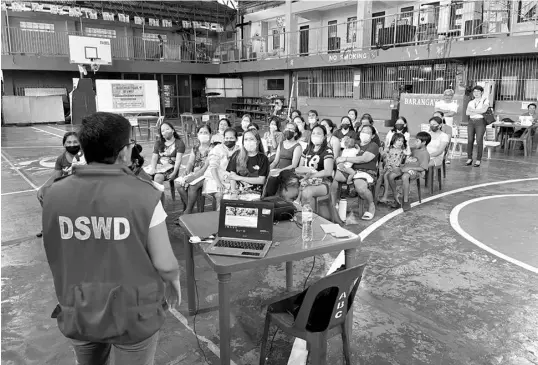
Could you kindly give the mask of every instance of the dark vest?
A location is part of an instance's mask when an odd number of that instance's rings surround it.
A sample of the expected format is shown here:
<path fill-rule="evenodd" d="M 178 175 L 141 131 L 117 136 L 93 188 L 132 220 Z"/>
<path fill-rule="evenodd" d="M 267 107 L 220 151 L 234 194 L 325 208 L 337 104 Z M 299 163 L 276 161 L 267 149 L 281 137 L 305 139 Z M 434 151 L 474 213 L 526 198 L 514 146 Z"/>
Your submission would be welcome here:
<path fill-rule="evenodd" d="M 59 304 L 55 312 L 60 330 L 66 337 L 78 340 L 119 344 L 130 344 L 139 342 L 153 335 L 164 323 L 165 315 L 164 282 L 153 265 L 147 250 L 149 227 L 154 209 L 162 195 L 152 184 L 137 177 L 125 165 L 93 165 L 73 166 L 73 174 L 59 179 L 44 191 L 43 216 L 43 240 L 47 257 L 53 276 L 55 289 Z"/>

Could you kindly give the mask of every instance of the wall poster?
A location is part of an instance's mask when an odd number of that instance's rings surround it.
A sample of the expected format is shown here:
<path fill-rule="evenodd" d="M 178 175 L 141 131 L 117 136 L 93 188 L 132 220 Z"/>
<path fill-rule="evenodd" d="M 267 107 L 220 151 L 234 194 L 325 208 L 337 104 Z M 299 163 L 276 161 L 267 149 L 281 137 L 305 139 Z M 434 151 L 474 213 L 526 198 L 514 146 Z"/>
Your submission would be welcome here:
<path fill-rule="evenodd" d="M 112 93 L 113 109 L 141 109 L 145 108 L 145 91 L 144 84 L 140 83 L 131 83 L 127 84 L 123 83 L 119 83 L 115 84 L 112 84 Z"/>

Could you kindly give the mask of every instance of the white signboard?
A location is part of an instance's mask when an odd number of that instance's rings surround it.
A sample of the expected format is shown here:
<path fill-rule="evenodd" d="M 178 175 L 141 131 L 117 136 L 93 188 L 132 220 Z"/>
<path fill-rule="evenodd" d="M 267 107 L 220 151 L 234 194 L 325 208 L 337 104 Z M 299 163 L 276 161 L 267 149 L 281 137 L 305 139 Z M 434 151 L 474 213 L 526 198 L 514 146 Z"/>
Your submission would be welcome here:
<path fill-rule="evenodd" d="M 111 80 L 99 79 L 95 81 L 96 85 L 97 111 L 120 113 L 129 113 L 160 112 L 160 100 L 158 88 L 158 84 L 156 80 Z"/>

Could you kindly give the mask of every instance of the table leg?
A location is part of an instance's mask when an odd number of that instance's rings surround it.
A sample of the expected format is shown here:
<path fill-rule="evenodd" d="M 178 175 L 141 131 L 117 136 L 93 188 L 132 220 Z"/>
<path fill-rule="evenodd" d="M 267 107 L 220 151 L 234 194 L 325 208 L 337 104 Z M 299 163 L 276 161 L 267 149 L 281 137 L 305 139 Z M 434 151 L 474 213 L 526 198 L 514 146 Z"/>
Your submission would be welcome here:
<path fill-rule="evenodd" d="M 346 269 L 350 268 L 354 266 L 355 266 L 355 262 L 356 248 L 345 249 L 345 265 Z M 353 309 L 351 308 L 346 317 L 345 325 L 348 336 L 348 338 L 352 338 L 353 313 Z"/>
<path fill-rule="evenodd" d="M 289 292 L 293 290 L 293 262 L 286 262 L 286 290 Z"/>
<path fill-rule="evenodd" d="M 187 293 L 188 309 L 189 315 L 194 315 L 196 311 L 196 301 L 195 284 L 194 265 L 194 261 L 193 246 L 189 241 L 187 235 L 183 232 L 182 234 L 184 246 L 185 262 Z"/>
<path fill-rule="evenodd" d="M 230 297 L 230 288 L 231 274 L 218 274 L 219 309 L 219 321 L 220 343 L 220 365 L 229 365 L 231 360 L 230 337 L 230 312 L 231 308 Z"/>

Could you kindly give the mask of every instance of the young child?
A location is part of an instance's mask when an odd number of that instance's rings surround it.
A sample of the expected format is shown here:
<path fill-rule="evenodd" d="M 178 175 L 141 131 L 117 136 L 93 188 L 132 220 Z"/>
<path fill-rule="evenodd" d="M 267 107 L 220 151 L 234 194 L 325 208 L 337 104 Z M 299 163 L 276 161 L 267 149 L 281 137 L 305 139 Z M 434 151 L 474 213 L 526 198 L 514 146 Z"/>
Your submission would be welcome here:
<path fill-rule="evenodd" d="M 385 187 L 383 196 L 379 200 L 379 202 L 384 203 L 388 202 L 389 186 L 388 177 L 391 172 L 401 175 L 400 166 L 405 156 L 409 154 L 408 152 L 407 143 L 404 135 L 400 133 L 394 133 L 391 139 L 389 147 L 383 151 L 382 155 L 384 166 L 380 168 L 380 175 L 377 181 L 376 191 L 380 190 L 382 184 L 384 183 Z"/>
<path fill-rule="evenodd" d="M 344 150 L 342 152 L 341 157 L 356 157 L 360 151 L 355 147 L 355 140 L 347 136 L 343 137 L 341 142 L 344 146 Z M 355 175 L 356 171 L 352 169 L 353 163 L 351 162 L 345 162 L 337 165 L 338 171 L 348 173 L 347 183 L 348 185 L 352 183 L 354 174 Z"/>
<path fill-rule="evenodd" d="M 431 135 L 427 132 L 419 132 L 416 136 L 415 141 L 413 141 L 411 147 L 412 151 L 410 156 L 408 156 L 404 164 L 401 168 L 400 174 L 392 172 L 389 176 L 389 183 L 396 198 L 397 203 L 400 203 L 396 191 L 396 185 L 395 178 L 401 175 L 403 184 L 403 202 L 401 206 L 404 211 L 408 210 L 410 206 L 409 200 L 410 182 L 420 177 L 428 168 L 430 157 L 426 147 L 431 141 Z"/>

